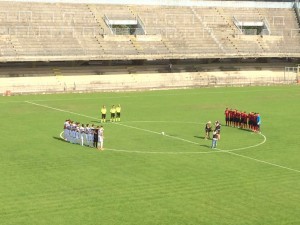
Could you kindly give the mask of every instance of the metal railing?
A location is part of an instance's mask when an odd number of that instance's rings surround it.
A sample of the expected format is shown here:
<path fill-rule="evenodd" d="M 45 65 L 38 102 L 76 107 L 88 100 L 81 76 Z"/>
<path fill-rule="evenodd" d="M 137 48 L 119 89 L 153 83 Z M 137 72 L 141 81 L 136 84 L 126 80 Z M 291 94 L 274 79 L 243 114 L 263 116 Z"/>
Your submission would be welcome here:
<path fill-rule="evenodd" d="M 145 34 L 147 34 L 144 22 L 143 21 L 140 17 L 141 16 L 137 15 L 138 26 L 143 30 L 143 34 L 147 35 Z"/>
<path fill-rule="evenodd" d="M 239 24 L 239 23 L 238 19 L 234 16 L 233 17 L 233 21 L 235 25 L 240 33 L 241 34 L 243 34 L 243 32 L 241 28 L 240 28 L 238 24 Z"/>
<path fill-rule="evenodd" d="M 109 18 L 105 15 L 107 14 L 104 14 L 104 20 L 106 24 L 109 28 L 111 32 L 111 34 L 114 34 L 111 26 L 109 22 Z"/>
<path fill-rule="evenodd" d="M 294 9 L 296 13 L 297 19 L 300 26 L 300 4 L 299 0 L 296 0 L 294 4 Z"/>
<path fill-rule="evenodd" d="M 267 32 L 267 35 L 271 35 L 271 31 L 269 22 L 268 22 L 267 18 L 264 18 L 263 23 L 264 21 L 264 28 Z"/>

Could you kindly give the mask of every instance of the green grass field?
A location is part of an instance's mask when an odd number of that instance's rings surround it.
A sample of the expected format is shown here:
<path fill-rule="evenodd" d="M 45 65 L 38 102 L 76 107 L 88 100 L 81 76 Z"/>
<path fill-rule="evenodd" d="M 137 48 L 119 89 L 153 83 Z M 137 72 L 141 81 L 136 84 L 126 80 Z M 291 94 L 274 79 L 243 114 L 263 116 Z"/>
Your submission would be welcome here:
<path fill-rule="evenodd" d="M 196 225 L 203 224 L 254 225 L 258 224 L 277 225 L 300 225 L 300 158 L 299 135 L 300 91 L 299 86 L 271 87 L 217 88 L 119 93 L 66 94 L 0 97 L 1 132 L 0 169 L 0 225 L 153 225 Z M 105 151 L 99 151 L 95 149 L 67 143 L 60 139 L 64 120 L 68 118 L 85 123 L 99 123 L 100 109 L 103 105 L 122 104 L 122 122 L 104 124 L 105 134 Z M 262 117 L 262 135 L 223 126 L 221 139 L 218 144 L 218 148 L 224 151 L 210 149 L 211 141 L 203 139 L 205 122 L 219 120 L 224 123 L 223 113 L 226 107 L 259 112 Z"/>

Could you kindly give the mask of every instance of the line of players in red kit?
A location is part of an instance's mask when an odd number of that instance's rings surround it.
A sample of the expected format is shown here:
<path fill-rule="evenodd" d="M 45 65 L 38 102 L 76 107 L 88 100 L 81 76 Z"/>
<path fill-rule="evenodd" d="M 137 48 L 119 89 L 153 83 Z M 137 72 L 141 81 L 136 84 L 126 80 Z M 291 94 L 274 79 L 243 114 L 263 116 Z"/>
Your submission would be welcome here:
<path fill-rule="evenodd" d="M 261 121 L 260 114 L 256 112 L 249 112 L 249 113 L 241 111 L 226 108 L 225 111 L 225 116 L 226 126 L 230 126 L 239 128 L 243 129 L 247 129 L 251 130 L 255 132 L 259 132 L 260 130 L 260 125 Z"/>

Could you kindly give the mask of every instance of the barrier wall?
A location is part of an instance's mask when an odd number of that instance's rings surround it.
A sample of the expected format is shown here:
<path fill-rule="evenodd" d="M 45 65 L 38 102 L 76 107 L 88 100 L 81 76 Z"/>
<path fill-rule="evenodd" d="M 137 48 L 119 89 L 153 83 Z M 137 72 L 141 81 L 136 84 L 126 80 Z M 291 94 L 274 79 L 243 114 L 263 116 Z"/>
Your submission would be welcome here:
<path fill-rule="evenodd" d="M 1 95 L 6 95 L 6 93 L 15 94 L 42 93 L 57 93 L 80 92 L 114 91 L 122 91 L 141 90 L 182 88 L 203 87 L 226 86 L 244 86 L 293 84 L 297 82 L 297 73 L 290 73 L 288 74 L 281 71 L 262 70 L 264 71 L 226 71 L 198 72 L 192 73 L 188 72 L 180 73 L 167 73 L 161 74 L 157 73 L 145 74 L 129 74 L 107 75 L 58 76 L 44 77 L 25 77 L 1 78 L 1 82 L 0 91 Z"/>

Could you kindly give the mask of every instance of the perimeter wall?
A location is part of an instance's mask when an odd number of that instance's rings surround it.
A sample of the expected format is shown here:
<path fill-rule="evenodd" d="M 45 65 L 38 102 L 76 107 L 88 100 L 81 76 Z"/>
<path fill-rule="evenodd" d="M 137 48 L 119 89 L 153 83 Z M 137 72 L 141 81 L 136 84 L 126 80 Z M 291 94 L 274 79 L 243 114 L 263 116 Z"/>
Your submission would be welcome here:
<path fill-rule="evenodd" d="M 11 94 L 48 93 L 88 92 L 107 91 L 126 91 L 141 90 L 164 89 L 203 87 L 234 86 L 245 86 L 272 85 L 293 84 L 297 83 L 297 77 L 296 73 L 285 73 L 282 71 L 262 70 L 264 71 L 223 71 L 201 72 L 191 73 L 187 72 L 177 73 L 167 73 L 161 74 L 157 73 L 145 74 L 128 74 L 106 75 L 89 75 L 67 76 L 54 76 L 32 77 L 13 77 L 1 78 L 0 92 L 2 95 Z"/>

